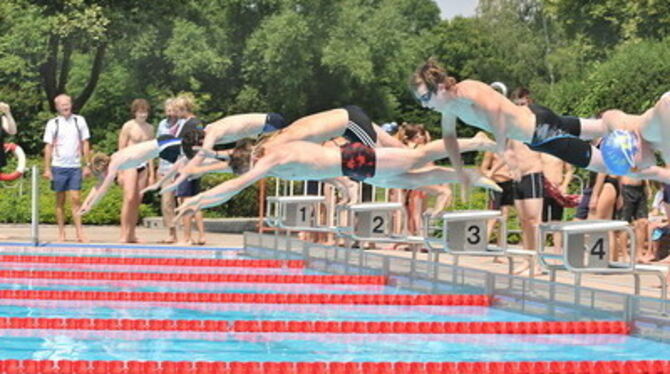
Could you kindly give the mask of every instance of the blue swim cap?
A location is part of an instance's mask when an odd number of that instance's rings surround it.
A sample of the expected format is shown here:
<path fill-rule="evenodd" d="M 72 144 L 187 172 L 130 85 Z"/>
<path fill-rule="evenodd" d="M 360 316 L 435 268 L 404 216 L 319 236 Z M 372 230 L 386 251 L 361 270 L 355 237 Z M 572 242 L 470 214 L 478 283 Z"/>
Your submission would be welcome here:
<path fill-rule="evenodd" d="M 600 149 L 605 163 L 610 173 L 617 175 L 627 175 L 635 165 L 635 156 L 640 151 L 640 147 L 638 138 L 632 131 L 616 130 L 603 137 Z"/>
<path fill-rule="evenodd" d="M 393 135 L 397 132 L 399 128 L 397 123 L 395 122 L 391 122 L 387 123 L 384 123 L 381 127 L 384 131 L 391 135 Z"/>

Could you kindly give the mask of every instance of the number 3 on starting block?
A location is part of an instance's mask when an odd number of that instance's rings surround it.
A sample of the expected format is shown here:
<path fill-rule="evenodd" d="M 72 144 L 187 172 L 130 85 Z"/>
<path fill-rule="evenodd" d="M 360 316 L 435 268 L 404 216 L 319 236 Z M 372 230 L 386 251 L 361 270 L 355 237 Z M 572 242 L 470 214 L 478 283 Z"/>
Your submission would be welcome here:
<path fill-rule="evenodd" d="M 482 220 L 471 220 L 473 221 L 447 222 L 447 245 L 450 250 L 455 252 L 460 251 L 485 251 L 487 246 L 487 230 L 486 221 Z"/>

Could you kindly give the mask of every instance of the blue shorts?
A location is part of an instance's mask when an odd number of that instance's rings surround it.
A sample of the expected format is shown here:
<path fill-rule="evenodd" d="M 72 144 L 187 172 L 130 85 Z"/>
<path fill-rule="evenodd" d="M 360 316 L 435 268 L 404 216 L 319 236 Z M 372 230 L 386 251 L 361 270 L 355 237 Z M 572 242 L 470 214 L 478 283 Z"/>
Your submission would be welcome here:
<path fill-rule="evenodd" d="M 51 189 L 56 192 L 63 192 L 73 190 L 81 190 L 82 180 L 82 168 L 75 168 L 51 167 L 52 174 Z"/>
<path fill-rule="evenodd" d="M 175 197 L 191 197 L 197 195 L 200 191 L 200 178 L 195 180 L 187 180 L 179 184 L 175 193 Z"/>

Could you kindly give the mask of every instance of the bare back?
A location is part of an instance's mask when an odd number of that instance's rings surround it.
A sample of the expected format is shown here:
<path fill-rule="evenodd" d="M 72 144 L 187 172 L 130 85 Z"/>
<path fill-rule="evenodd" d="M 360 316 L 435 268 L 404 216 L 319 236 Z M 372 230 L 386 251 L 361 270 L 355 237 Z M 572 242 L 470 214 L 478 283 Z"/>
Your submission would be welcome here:
<path fill-rule="evenodd" d="M 270 175 L 291 180 L 317 180 L 341 176 L 341 152 L 339 147 L 325 147 L 319 144 L 300 141 L 296 141 L 282 144 L 266 144 L 264 147 L 264 157 L 271 157 L 276 158 L 276 166 L 270 171 Z"/>
<path fill-rule="evenodd" d="M 482 82 L 466 80 L 455 85 L 450 91 L 454 97 L 445 107 L 446 111 L 458 117 L 465 123 L 496 134 L 503 132 L 510 138 L 524 142 L 531 142 L 535 128 L 535 115 L 526 107 L 517 106 L 501 94 Z M 496 124 L 495 121 L 503 121 Z"/>
<path fill-rule="evenodd" d="M 205 129 L 206 136 L 203 147 L 210 148 L 215 144 L 222 144 L 233 143 L 241 139 L 249 137 L 253 137 L 261 134 L 267 118 L 267 114 L 263 113 L 250 113 L 227 116 L 208 125 Z"/>

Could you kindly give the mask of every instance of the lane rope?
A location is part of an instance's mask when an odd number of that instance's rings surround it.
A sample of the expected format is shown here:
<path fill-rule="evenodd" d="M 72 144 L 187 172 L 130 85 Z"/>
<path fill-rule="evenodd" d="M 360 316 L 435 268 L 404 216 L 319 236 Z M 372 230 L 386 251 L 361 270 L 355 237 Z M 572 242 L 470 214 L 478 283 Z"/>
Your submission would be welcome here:
<path fill-rule="evenodd" d="M 543 334 L 609 334 L 626 335 L 630 333 L 630 326 L 624 321 L 559 321 L 517 322 L 416 322 L 394 321 L 304 321 L 246 320 L 233 321 L 221 320 L 166 320 L 144 319 L 103 319 L 81 318 L 34 318 L 6 317 L 0 319 L 0 329 L 88 330 L 97 330 L 164 331 L 226 332 L 253 333 L 329 333 L 352 334 L 524 334 L 528 335 Z"/>
<path fill-rule="evenodd" d="M 169 282 L 200 282 L 258 283 L 304 284 L 355 285 L 385 285 L 389 282 L 386 276 L 361 275 L 297 275 L 275 274 L 225 274 L 203 273 L 149 273 L 127 272 L 93 272 L 71 271 L 45 271 L 23 270 L 0 270 L 0 278 L 19 279 L 37 279 L 88 280 L 121 281 L 146 281 Z"/>
<path fill-rule="evenodd" d="M 491 306 L 491 297 L 487 295 L 437 294 L 422 294 L 416 295 L 394 294 L 265 294 L 235 293 L 198 293 L 176 292 L 116 292 L 94 291 L 32 290 L 0 290 L 0 299 L 27 300 L 59 300 L 157 302 L 204 303 L 243 303 L 266 304 L 339 304 L 362 305 L 428 305 L 451 306 Z"/>
<path fill-rule="evenodd" d="M 214 362 L 128 361 L 12 360 L 1 360 L 0 371 L 4 374 L 175 374 L 324 374 L 510 374 L 554 374 L 558 373 L 573 374 L 670 374 L 670 360 L 644 361 L 583 361 L 497 362 L 279 362 Z"/>
<path fill-rule="evenodd" d="M 305 268 L 305 262 L 301 260 L 269 260 L 247 259 L 207 259 L 185 258 L 137 258 L 105 257 L 91 257 L 57 256 L 17 255 L 2 255 L 0 258 L 0 263 L 38 263 L 61 264 L 83 264 L 132 265 L 155 266 L 180 266 L 203 267 L 232 267 L 281 268 Z"/>

